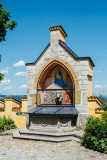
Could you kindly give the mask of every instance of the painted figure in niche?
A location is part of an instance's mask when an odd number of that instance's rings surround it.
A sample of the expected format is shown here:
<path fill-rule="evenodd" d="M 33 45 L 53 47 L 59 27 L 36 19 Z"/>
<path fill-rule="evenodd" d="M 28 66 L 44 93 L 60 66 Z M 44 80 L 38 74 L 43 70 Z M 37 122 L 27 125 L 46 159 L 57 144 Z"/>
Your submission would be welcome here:
<path fill-rule="evenodd" d="M 64 99 L 66 104 L 68 104 L 72 103 L 72 93 L 70 92 L 66 93 L 64 93 L 64 97 L 65 95 Z"/>
<path fill-rule="evenodd" d="M 62 97 L 62 92 L 56 92 L 56 96 L 55 99 L 56 105 L 58 105 L 62 104 L 63 96 Z"/>
<path fill-rule="evenodd" d="M 64 83 L 63 76 L 60 70 L 60 68 L 58 68 L 56 74 L 55 72 L 54 83 L 56 84 L 63 88 L 68 87 L 70 86 L 65 84 Z"/>

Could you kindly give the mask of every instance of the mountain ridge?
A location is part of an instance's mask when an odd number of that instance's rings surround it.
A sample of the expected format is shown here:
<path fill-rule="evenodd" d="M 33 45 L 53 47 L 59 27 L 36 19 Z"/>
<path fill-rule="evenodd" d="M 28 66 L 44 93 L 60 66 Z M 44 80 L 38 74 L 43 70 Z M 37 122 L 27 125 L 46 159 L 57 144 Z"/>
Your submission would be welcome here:
<path fill-rule="evenodd" d="M 3 100 L 4 100 L 5 97 L 11 97 L 15 98 L 20 101 L 22 100 L 20 99 L 24 96 L 28 97 L 26 96 L 28 95 L 4 95 L 0 94 L 0 99 Z"/>

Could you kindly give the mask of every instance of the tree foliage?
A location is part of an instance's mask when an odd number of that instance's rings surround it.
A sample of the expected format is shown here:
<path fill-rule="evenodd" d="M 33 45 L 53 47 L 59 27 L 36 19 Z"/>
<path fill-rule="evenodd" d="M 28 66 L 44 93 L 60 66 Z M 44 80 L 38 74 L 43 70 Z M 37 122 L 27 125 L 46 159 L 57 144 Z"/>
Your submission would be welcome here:
<path fill-rule="evenodd" d="M 10 15 L 11 12 L 7 10 L 6 11 L 1 3 L 1 0 L 0 1 L 0 42 L 5 41 L 5 39 L 8 29 L 13 30 L 13 27 L 14 29 L 17 23 L 16 20 L 9 21 L 11 20 L 9 19 L 13 16 Z M 0 83 L 3 79 L 4 75 L 1 73 L 0 74 Z"/>
<path fill-rule="evenodd" d="M 13 27 L 14 29 L 17 23 L 16 20 L 9 21 L 11 20 L 9 19 L 13 16 L 10 15 L 11 12 L 7 10 L 6 11 L 1 3 L 1 0 L 0 1 L 0 42 L 5 41 L 5 39 L 7 32 L 8 29 L 13 30 Z"/>
<path fill-rule="evenodd" d="M 106 101 L 102 95 L 101 94 L 99 98 L 101 102 L 101 108 L 102 106 L 104 110 L 107 111 L 107 99 Z"/>
<path fill-rule="evenodd" d="M 0 75 L 0 82 L 3 80 L 4 76 L 1 72 Z"/>

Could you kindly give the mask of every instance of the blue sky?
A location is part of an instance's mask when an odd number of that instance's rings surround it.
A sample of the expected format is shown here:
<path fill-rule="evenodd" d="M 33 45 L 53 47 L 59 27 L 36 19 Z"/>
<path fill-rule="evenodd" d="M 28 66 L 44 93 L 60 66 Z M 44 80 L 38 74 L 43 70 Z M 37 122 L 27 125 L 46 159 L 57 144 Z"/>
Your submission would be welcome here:
<path fill-rule="evenodd" d="M 46 0 L 29 0 L 31 1 L 25 0 L 2 0 L 2 3 L 7 10 L 11 11 L 12 19 L 16 19 L 17 25 L 14 31 L 9 31 L 6 37 L 6 41 L 1 43 L 0 44 L 0 53 L 2 56 L 2 61 L 0 64 L 0 69 L 5 75 L 5 79 L 0 85 L 0 94 L 27 94 L 26 67 L 24 66 L 24 62 L 26 63 L 35 61 L 50 41 L 50 33 L 48 27 L 59 24 L 61 24 L 67 33 L 68 37 L 66 39 L 67 44 L 77 55 L 81 57 L 85 56 L 90 56 L 95 64 L 93 80 L 93 94 L 102 94 L 107 95 L 107 34 L 107 0 L 65 0 L 67 1 L 61 0 L 56 0 L 52 1 Z"/>

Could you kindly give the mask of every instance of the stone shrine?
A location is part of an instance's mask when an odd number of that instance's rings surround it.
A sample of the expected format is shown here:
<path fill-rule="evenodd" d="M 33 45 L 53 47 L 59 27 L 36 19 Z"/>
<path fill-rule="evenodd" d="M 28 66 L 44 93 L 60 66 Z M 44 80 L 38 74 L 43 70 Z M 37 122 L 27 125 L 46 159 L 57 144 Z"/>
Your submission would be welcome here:
<path fill-rule="evenodd" d="M 64 133 L 71 132 L 77 129 L 84 129 L 87 117 L 88 117 L 88 97 L 92 96 L 92 80 L 94 63 L 90 57 L 79 57 L 69 48 L 65 42 L 67 35 L 61 25 L 56 25 L 49 28 L 50 34 L 50 42 L 35 62 L 31 63 L 26 63 L 27 73 L 27 85 L 28 89 L 27 93 L 28 99 L 28 114 L 27 121 L 28 133 L 32 131 L 33 132 L 39 132 Z"/>
<path fill-rule="evenodd" d="M 56 25 L 58 26 L 53 26 L 49 28 L 50 32 L 50 42 L 42 53 L 35 62 L 26 64 L 27 69 L 28 95 L 28 102 L 29 118 L 30 122 L 29 124 L 32 129 L 39 126 L 51 127 L 55 126 L 59 128 L 63 126 L 67 126 L 72 127 L 70 126 L 74 125 L 79 128 L 84 128 L 85 123 L 88 116 L 88 97 L 92 96 L 92 82 L 93 70 L 94 64 L 90 57 L 79 57 L 69 48 L 65 42 L 67 35 L 61 25 Z"/>

